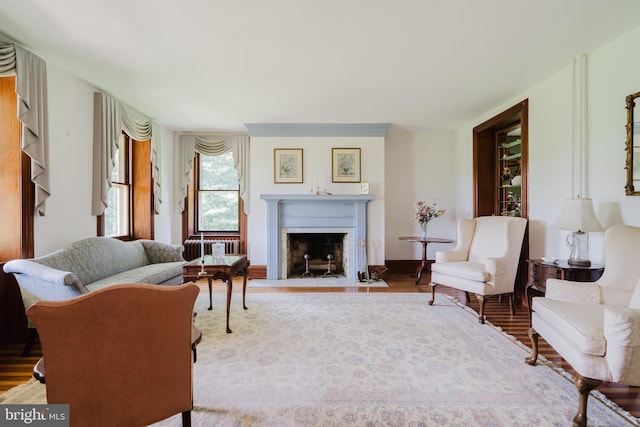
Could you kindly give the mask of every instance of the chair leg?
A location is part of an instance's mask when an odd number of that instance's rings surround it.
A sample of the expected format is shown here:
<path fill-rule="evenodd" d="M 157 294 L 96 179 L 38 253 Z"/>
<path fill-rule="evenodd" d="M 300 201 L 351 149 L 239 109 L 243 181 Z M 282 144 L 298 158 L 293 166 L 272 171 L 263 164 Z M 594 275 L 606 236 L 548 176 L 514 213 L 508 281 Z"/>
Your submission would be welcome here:
<path fill-rule="evenodd" d="M 191 410 L 182 412 L 182 426 L 185 427 L 191 427 Z"/>
<path fill-rule="evenodd" d="M 26 357 L 30 355 L 33 346 L 35 342 L 35 340 L 37 336 L 37 332 L 36 328 L 32 327 L 29 327 L 28 330 L 27 342 L 26 343 L 22 353 L 21 354 L 22 357 Z"/>
<path fill-rule="evenodd" d="M 470 297 L 469 292 L 466 292 L 465 290 L 465 301 L 467 305 L 470 301 Z"/>
<path fill-rule="evenodd" d="M 486 302 L 489 298 L 489 296 L 483 295 L 476 295 L 477 298 L 479 303 L 479 323 L 483 324 L 485 323 L 485 319 L 484 312 Z"/>
<path fill-rule="evenodd" d="M 602 384 L 602 381 L 590 378 L 583 377 L 577 374 L 574 376 L 574 382 L 579 394 L 579 408 L 577 413 L 573 420 L 573 427 L 583 427 L 587 426 L 587 403 L 590 391 Z"/>
<path fill-rule="evenodd" d="M 432 306 L 435 300 L 435 291 L 437 284 L 433 283 L 430 283 L 431 289 L 431 293 L 432 297 L 430 301 L 427 303 Z"/>
<path fill-rule="evenodd" d="M 528 358 L 525 359 L 525 362 L 530 365 L 535 365 L 537 361 L 538 353 L 538 342 L 539 334 L 532 328 L 528 328 L 528 335 L 531 342 L 532 348 L 532 355 Z"/>
<path fill-rule="evenodd" d="M 512 316 L 515 315 L 515 308 L 514 297 L 514 293 L 509 293 L 511 294 L 508 294 L 510 309 L 511 314 Z"/>

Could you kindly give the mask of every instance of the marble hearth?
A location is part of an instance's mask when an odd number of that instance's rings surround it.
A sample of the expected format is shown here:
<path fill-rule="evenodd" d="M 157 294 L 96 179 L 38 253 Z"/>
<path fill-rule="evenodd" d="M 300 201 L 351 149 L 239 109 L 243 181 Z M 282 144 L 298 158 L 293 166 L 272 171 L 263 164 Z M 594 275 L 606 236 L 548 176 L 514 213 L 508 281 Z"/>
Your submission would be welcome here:
<path fill-rule="evenodd" d="M 288 245 L 288 233 L 345 233 L 343 252 L 344 273 L 346 277 L 357 280 L 357 272 L 363 270 L 362 249 L 362 244 L 367 238 L 367 203 L 375 198 L 373 195 L 284 195 L 264 194 L 259 197 L 267 202 L 267 279 L 272 280 L 285 279 L 287 275 Z"/>

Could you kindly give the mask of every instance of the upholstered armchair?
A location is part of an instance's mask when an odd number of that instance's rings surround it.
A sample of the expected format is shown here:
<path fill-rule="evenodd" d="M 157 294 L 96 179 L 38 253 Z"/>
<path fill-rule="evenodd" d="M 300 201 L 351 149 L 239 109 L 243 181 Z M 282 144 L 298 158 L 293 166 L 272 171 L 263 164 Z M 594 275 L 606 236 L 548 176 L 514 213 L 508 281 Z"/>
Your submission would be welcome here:
<path fill-rule="evenodd" d="M 574 379 L 579 394 L 578 411 L 573 420 L 574 426 L 585 426 L 587 422 L 587 402 L 590 392 L 604 381 L 640 386 L 640 263 L 637 258 L 640 245 L 640 228 L 623 225 L 617 225 L 606 230 L 604 238 L 605 271 L 597 282 L 576 282 L 554 279 L 547 279 L 545 296 L 532 298 L 532 326 L 529 332 L 532 345 L 532 356 L 525 361 L 535 366 L 538 355 L 538 337 L 542 336 L 565 361 L 575 370 Z"/>
<path fill-rule="evenodd" d="M 191 425 L 192 393 L 193 307 L 200 288 L 191 283 L 172 287 L 144 284 L 129 284 L 115 285 L 64 301 L 38 301 L 28 309 L 27 313 L 39 332 L 42 348 L 47 400 L 48 404 L 70 404 L 70 426 L 135 426 L 149 425 L 182 412 L 183 427 Z M 36 372 L 43 373 L 40 365 Z"/>
<path fill-rule="evenodd" d="M 431 283 L 432 299 L 428 304 L 432 305 L 435 299 L 435 289 L 438 284 L 462 290 L 467 294 L 474 293 L 479 301 L 479 323 L 485 323 L 484 309 L 487 299 L 492 296 L 505 294 L 509 297 L 510 310 L 514 313 L 513 296 L 516 276 L 527 223 L 525 218 L 500 216 L 488 216 L 460 220 L 457 227 L 458 240 L 456 248 L 452 251 L 436 251 L 435 263 L 431 266 Z"/>

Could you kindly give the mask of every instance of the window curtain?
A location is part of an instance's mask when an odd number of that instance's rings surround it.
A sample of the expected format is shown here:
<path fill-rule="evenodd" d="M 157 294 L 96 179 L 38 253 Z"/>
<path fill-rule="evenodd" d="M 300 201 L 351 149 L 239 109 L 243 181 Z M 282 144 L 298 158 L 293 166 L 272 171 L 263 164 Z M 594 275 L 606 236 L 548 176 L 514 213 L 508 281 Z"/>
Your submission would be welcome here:
<path fill-rule="evenodd" d="M 107 198 L 108 192 L 111 187 L 111 173 L 115 164 L 114 157 L 119 145 L 119 140 L 122 130 L 134 140 L 144 140 L 151 139 L 151 153 L 152 175 L 154 182 L 154 206 L 155 214 L 159 213 L 159 207 L 162 202 L 161 198 L 160 171 L 160 132 L 158 126 L 145 116 L 133 109 L 122 104 L 115 98 L 97 91 L 94 95 L 94 129 L 93 152 L 93 182 L 92 215 L 102 215 L 107 206 Z"/>
<path fill-rule="evenodd" d="M 184 202 L 187 195 L 187 190 L 196 152 L 206 155 L 217 155 L 232 152 L 235 168 L 238 173 L 239 192 L 244 204 L 244 213 L 249 215 L 249 189 L 248 185 L 249 179 L 249 136 L 243 135 L 225 136 L 203 135 L 180 135 L 178 141 L 177 164 L 176 197 L 179 213 L 183 212 L 185 208 Z"/>
<path fill-rule="evenodd" d="M 16 92 L 18 96 L 18 119 L 22 123 L 21 136 L 21 149 L 31 158 L 31 179 L 35 186 L 35 211 L 41 216 L 45 216 L 46 200 L 51 194 L 49 181 L 48 158 L 49 150 L 48 129 L 47 80 L 45 61 L 26 50 L 14 44 L 0 45 L 0 74 L 16 74 Z"/>
<path fill-rule="evenodd" d="M 148 118 L 135 110 L 123 105 L 122 110 L 122 127 L 125 133 L 134 139 L 141 141 L 151 139 L 151 156 L 150 160 L 152 167 L 152 176 L 154 184 L 153 194 L 154 200 L 154 213 L 158 215 L 161 202 L 162 204 L 161 196 L 160 173 L 160 138 L 161 133 L 159 127 Z"/>

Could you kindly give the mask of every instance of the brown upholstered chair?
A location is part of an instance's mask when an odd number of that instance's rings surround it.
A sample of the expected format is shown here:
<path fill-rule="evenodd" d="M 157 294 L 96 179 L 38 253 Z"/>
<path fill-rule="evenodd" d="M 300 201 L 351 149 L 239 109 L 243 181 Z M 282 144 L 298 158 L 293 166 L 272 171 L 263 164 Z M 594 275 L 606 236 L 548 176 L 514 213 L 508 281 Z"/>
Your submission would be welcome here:
<path fill-rule="evenodd" d="M 38 330 L 46 366 L 46 389 L 48 404 L 70 404 L 70 426 L 137 426 L 148 425 L 182 412 L 183 426 L 191 425 L 192 393 L 192 325 L 193 307 L 200 288 L 193 283 L 176 286 L 167 286 L 136 284 L 115 285 L 65 301 L 39 301 L 28 309 L 27 314 Z"/>

